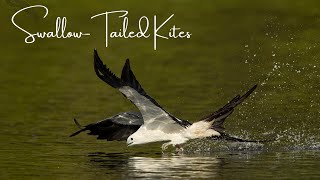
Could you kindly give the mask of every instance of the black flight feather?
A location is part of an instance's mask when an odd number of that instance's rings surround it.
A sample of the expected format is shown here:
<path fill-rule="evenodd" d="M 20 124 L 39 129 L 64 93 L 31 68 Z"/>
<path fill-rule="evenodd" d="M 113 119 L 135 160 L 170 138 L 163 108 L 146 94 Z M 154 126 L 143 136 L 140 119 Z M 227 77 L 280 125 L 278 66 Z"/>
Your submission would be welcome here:
<path fill-rule="evenodd" d="M 243 96 L 238 95 L 231 100 L 231 101 L 221 108 L 213 113 L 199 120 L 208 121 L 212 121 L 213 119 L 212 129 L 213 129 L 219 132 L 223 132 L 225 128 L 224 129 L 223 124 L 226 118 L 233 112 L 235 107 L 241 103 L 256 89 L 257 85 L 254 85 L 251 89 L 246 92 Z"/>
<path fill-rule="evenodd" d="M 271 139 L 257 140 L 253 140 L 243 139 L 235 137 L 233 137 L 229 135 L 224 133 L 219 133 L 222 135 L 218 136 L 213 136 L 208 138 L 211 139 L 216 140 L 220 140 L 234 142 L 251 142 L 256 143 L 271 142 L 276 140 L 275 138 Z"/>
<path fill-rule="evenodd" d="M 134 112 L 123 112 L 125 113 L 120 113 L 112 117 L 107 118 L 101 121 L 84 126 L 81 126 L 79 122 L 75 119 L 74 120 L 75 124 L 81 129 L 70 135 L 70 137 L 76 136 L 80 133 L 85 131 L 89 131 L 88 135 L 97 135 L 97 139 L 105 139 L 108 141 L 113 141 L 115 140 L 120 141 L 125 140 L 132 134 L 138 130 L 143 123 L 142 117 L 140 113 Z"/>
<path fill-rule="evenodd" d="M 124 86 L 128 86 L 134 89 L 140 94 L 150 100 L 153 104 L 157 106 L 167 113 L 172 119 L 183 127 L 187 127 L 191 125 L 191 123 L 187 121 L 179 119 L 173 116 L 169 113 L 164 110 L 153 98 L 146 93 L 136 78 L 131 69 L 129 59 L 127 59 L 124 66 L 122 70 L 121 79 L 119 78 L 106 67 L 103 63 L 98 54 L 96 48 L 94 51 L 94 68 L 96 73 L 99 78 L 111 86 L 118 89 Z"/>
<path fill-rule="evenodd" d="M 97 76 L 102 80 L 111 86 L 115 88 L 118 88 L 122 86 L 122 82 L 115 74 L 111 72 L 109 68 L 106 67 L 106 65 L 104 65 L 98 54 L 96 49 L 94 49 L 94 69 Z"/>

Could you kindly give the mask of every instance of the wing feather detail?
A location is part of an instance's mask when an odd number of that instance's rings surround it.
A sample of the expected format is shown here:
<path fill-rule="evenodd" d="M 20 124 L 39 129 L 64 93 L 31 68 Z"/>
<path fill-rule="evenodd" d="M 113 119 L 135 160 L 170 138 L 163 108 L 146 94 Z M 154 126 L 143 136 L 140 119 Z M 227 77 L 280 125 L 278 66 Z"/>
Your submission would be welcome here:
<path fill-rule="evenodd" d="M 125 64 L 122 70 L 121 78 L 119 78 L 108 68 L 103 63 L 98 54 L 96 50 L 94 50 L 94 68 L 97 76 L 102 80 L 111 86 L 117 89 L 129 99 L 140 111 L 146 124 L 147 123 L 153 123 L 154 127 L 160 124 L 171 124 L 176 123 L 181 126 L 185 128 L 192 124 L 190 122 L 176 118 L 166 111 L 157 103 L 155 99 L 154 99 L 146 93 L 136 78 L 131 69 L 129 59 L 127 59 Z"/>

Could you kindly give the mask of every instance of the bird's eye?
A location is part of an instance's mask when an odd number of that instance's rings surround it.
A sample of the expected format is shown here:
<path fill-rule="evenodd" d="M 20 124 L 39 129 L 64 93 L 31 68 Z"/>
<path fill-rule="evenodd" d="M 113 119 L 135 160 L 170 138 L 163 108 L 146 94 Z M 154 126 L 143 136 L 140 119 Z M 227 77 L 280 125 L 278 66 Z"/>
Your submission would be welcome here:
<path fill-rule="evenodd" d="M 130 139 L 133 140 L 133 138 Z"/>

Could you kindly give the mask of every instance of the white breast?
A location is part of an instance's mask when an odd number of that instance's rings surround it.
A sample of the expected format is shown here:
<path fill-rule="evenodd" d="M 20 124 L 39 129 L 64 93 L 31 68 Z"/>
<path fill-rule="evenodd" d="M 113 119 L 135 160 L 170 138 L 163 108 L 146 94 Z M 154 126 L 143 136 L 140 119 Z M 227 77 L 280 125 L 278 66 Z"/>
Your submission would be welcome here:
<path fill-rule="evenodd" d="M 152 142 L 171 141 L 172 143 L 170 144 L 181 144 L 187 141 L 189 139 L 185 137 L 186 131 L 186 129 L 178 131 L 179 132 L 173 133 L 167 133 L 159 129 L 151 130 L 143 126 L 141 126 L 138 130 L 138 131 L 133 134 L 135 135 L 133 136 L 138 137 L 139 140 L 136 139 L 136 144 L 143 144 L 151 142 Z"/>

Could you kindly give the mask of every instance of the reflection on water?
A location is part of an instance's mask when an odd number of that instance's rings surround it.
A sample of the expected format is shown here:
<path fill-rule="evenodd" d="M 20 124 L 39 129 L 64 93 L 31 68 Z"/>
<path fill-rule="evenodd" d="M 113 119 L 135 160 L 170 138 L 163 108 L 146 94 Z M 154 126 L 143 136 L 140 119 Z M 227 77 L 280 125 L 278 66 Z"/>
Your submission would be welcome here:
<path fill-rule="evenodd" d="M 283 178 L 294 177 L 299 176 L 303 173 L 307 173 L 309 177 L 319 177 L 319 173 L 317 170 L 320 164 L 319 147 L 319 143 L 304 143 L 305 138 L 301 138 L 291 142 L 283 141 L 280 137 L 277 141 L 268 143 L 248 143 L 222 142 L 203 140 L 197 140 L 187 143 L 184 147 L 185 151 L 183 153 L 175 154 L 173 149 L 169 150 L 164 153 L 160 153 L 160 148 L 154 152 L 146 151 L 142 152 L 129 148 L 127 152 L 123 153 L 114 153 L 96 152 L 88 154 L 88 169 L 98 172 L 113 178 L 145 178 L 149 179 L 160 178 L 221 178 L 232 179 L 241 177 L 244 178 L 250 178 L 254 177 L 261 178 L 271 178 L 276 176 Z M 140 148 L 147 149 L 144 146 Z"/>
<path fill-rule="evenodd" d="M 221 169 L 224 163 L 223 159 L 216 158 L 212 156 L 197 156 L 195 157 L 183 155 L 175 155 L 167 154 L 159 155 L 156 157 L 147 157 L 146 154 L 143 156 L 138 156 L 126 154 L 117 154 L 93 153 L 89 155 L 91 164 L 92 165 L 98 168 L 105 168 L 109 175 L 111 170 L 115 173 L 122 172 L 122 176 L 136 178 L 167 178 L 190 177 L 204 178 L 215 177 L 218 173 L 219 169 Z"/>
<path fill-rule="evenodd" d="M 128 161 L 128 168 L 131 172 L 130 174 L 134 177 L 145 177 L 154 178 L 158 177 L 162 178 L 164 177 L 169 178 L 188 177 L 209 178 L 209 177 L 213 178 L 217 175 L 219 168 L 221 168 L 223 161 L 219 159 L 212 157 L 193 157 L 175 156 L 169 157 L 152 158 L 148 157 L 130 157 Z"/>
<path fill-rule="evenodd" d="M 243 178 L 267 178 L 278 177 L 280 178 L 301 176 L 304 172 L 310 177 L 319 177 L 319 173 L 317 170 L 320 164 L 316 159 L 320 158 L 319 154 L 315 151 L 301 151 L 273 152 L 270 153 L 262 151 L 245 151 L 241 152 L 217 152 L 214 154 L 185 154 L 181 155 L 165 154 L 156 154 L 104 153 L 89 153 L 89 168 L 97 172 L 104 172 L 105 176 L 109 178 L 145 178 L 149 179 L 160 178 L 211 178 L 230 178 L 230 179 L 242 177 Z M 284 172 L 291 172 L 290 174 Z"/>

